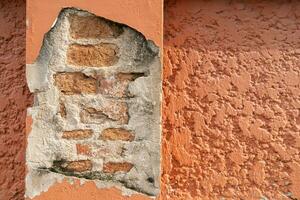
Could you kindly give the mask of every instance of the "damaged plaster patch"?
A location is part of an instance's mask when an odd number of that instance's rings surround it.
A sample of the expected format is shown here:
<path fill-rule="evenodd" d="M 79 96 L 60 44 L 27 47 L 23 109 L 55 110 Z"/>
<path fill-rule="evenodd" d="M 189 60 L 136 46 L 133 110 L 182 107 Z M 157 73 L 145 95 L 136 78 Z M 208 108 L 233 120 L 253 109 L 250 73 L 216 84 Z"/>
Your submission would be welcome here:
<path fill-rule="evenodd" d="M 127 194 L 139 192 L 155 197 L 159 192 L 160 158 L 160 135 L 161 67 L 158 47 L 139 33 L 128 26 L 112 22 L 81 10 L 68 8 L 63 10 L 57 19 L 56 23 L 46 35 L 37 61 L 33 64 L 27 66 L 27 79 L 30 90 L 35 93 L 35 105 L 28 110 L 33 119 L 32 130 L 29 136 L 26 157 L 28 172 L 26 179 L 26 196 L 32 198 L 47 190 L 52 185 L 66 177 L 83 180 L 87 179 L 95 181 L 99 187 L 117 187 Z"/>
<path fill-rule="evenodd" d="M 45 192 L 53 185 L 58 182 L 61 182 L 64 178 L 64 177 L 58 174 L 52 173 L 48 173 L 47 171 L 41 170 L 29 170 L 26 179 L 26 187 L 31 189 L 29 191 L 27 188 L 26 192 L 26 196 L 32 199 L 33 198 L 36 196 L 38 196 L 41 192 Z"/>

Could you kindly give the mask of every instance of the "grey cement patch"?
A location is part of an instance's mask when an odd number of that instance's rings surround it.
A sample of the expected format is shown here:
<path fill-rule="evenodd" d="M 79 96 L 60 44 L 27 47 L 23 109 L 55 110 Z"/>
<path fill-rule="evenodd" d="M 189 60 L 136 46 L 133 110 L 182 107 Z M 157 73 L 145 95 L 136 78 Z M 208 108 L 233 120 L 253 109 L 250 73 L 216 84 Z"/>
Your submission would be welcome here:
<path fill-rule="evenodd" d="M 85 16 L 93 15 L 87 12 L 75 9 L 64 9 L 60 14 L 55 24 L 45 36 L 42 49 L 36 62 L 27 66 L 27 79 L 30 90 L 35 93 L 35 105 L 27 111 L 33 118 L 32 130 L 29 135 L 26 156 L 27 167 L 29 172 L 26 178 L 26 196 L 32 198 L 47 190 L 50 186 L 66 177 L 77 179 L 78 177 L 83 181 L 87 178 L 94 180 L 99 187 L 108 187 L 115 186 L 121 188 L 127 194 L 138 192 L 152 196 L 156 196 L 159 192 L 160 160 L 160 145 L 161 123 L 160 111 L 161 93 L 161 66 L 158 47 L 152 42 L 146 40 L 140 33 L 125 25 L 121 25 L 124 31 L 119 37 L 111 39 L 72 39 L 69 34 L 69 25 L 68 16 L 74 13 Z M 129 123 L 124 125 L 120 125 L 113 121 L 106 121 L 102 123 L 83 123 L 80 118 L 80 112 L 85 106 L 99 107 L 107 105 L 112 99 L 100 94 L 92 95 L 79 94 L 70 96 L 62 94 L 55 85 L 53 75 L 59 72 L 81 72 L 87 75 L 122 72 L 127 73 L 142 73 L 146 75 L 138 78 L 129 84 L 129 92 L 135 96 L 133 98 L 117 99 L 115 101 L 124 101 L 128 106 Z M 99 68 L 91 67 L 75 67 L 66 63 L 67 46 L 74 43 L 85 44 L 114 43 L 119 47 L 119 61 L 113 66 Z M 93 164 L 93 171 L 81 173 L 69 173 L 61 172 L 53 170 L 53 162 L 57 160 L 64 160 L 75 161 L 89 158 Z M 123 127 L 135 132 L 135 140 L 131 142 L 125 141 L 103 141 L 98 139 L 101 131 L 110 127 Z M 101 157 L 92 157 L 76 154 L 76 143 L 90 144 L 99 149 L 103 148 L 110 149 L 110 153 Z M 119 172 L 112 175 L 108 175 L 102 172 L 104 162 L 130 162 L 135 166 L 127 173 Z M 82 141 L 62 139 L 62 131 L 73 130 L 75 129 L 93 129 L 94 135 L 90 138 Z M 59 114 L 59 104 L 61 97 L 64 101 L 66 109 L 66 119 Z M 124 153 L 121 157 L 115 152 L 121 147 L 125 149 Z"/>

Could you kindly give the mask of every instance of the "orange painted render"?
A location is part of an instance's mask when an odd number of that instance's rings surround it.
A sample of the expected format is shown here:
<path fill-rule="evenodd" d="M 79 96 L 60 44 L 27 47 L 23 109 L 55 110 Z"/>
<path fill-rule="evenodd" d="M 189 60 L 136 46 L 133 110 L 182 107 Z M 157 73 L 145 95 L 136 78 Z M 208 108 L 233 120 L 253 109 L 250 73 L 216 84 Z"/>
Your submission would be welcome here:
<path fill-rule="evenodd" d="M 24 20 L 26 16 L 25 9 L 25 0 L 1 0 L 0 3 L 0 84 L 0 170 L 0 200 L 19 200 L 23 199 L 25 186 L 24 182 L 25 176 L 25 156 L 26 142 L 25 125 L 26 111 L 27 107 L 31 105 L 32 101 L 32 96 L 28 90 L 25 75 L 25 32 L 26 28 Z"/>
<path fill-rule="evenodd" d="M 214 0 L 210 1 L 190 0 L 170 0 L 165 4 L 164 19 L 164 65 L 163 90 L 164 94 L 163 107 L 163 133 L 162 194 L 163 200 L 218 200 L 223 199 L 272 200 L 300 199 L 300 30 L 300 1 L 264 1 Z"/>
<path fill-rule="evenodd" d="M 162 47 L 162 22 L 163 0 L 125 0 L 127 1 L 118 0 L 52 0 L 46 3 L 45 1 L 37 0 L 27 0 L 27 16 L 26 23 L 27 21 L 26 44 L 26 63 L 30 64 L 34 62 L 40 50 L 44 35 L 54 23 L 61 9 L 68 7 L 74 7 L 86 10 L 96 15 L 121 23 L 123 23 L 139 31 L 145 35 L 147 39 L 153 40 L 158 46 Z"/>
<path fill-rule="evenodd" d="M 56 184 L 50 188 L 47 192 L 43 193 L 35 198 L 33 199 L 36 200 L 68 200 L 66 199 L 75 200 L 150 200 L 150 198 L 146 197 L 147 196 L 136 194 L 138 195 L 133 195 L 129 197 L 123 196 L 121 193 L 121 191 L 115 188 L 105 189 L 98 189 L 94 182 L 90 181 L 87 182 L 83 184 L 79 183 L 81 182 L 76 180 L 74 184 L 70 184 L 67 180 L 63 180 L 65 181 Z M 31 200 L 27 198 L 26 200 Z"/>

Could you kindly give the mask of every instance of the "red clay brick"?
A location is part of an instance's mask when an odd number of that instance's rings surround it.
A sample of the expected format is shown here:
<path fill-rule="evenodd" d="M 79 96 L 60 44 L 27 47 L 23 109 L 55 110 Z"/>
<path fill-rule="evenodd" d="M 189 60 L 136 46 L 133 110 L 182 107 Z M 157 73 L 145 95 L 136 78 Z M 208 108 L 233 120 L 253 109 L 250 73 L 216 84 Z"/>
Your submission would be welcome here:
<path fill-rule="evenodd" d="M 134 139 L 134 134 L 133 136 L 132 132 L 122 128 L 110 128 L 103 130 L 99 138 L 100 139 L 105 141 L 108 140 L 118 140 L 129 141 L 133 141 Z"/>
<path fill-rule="evenodd" d="M 96 93 L 96 91 L 97 81 L 93 78 L 87 76 L 81 73 L 77 72 L 72 72 L 70 73 L 59 73 L 55 75 L 54 74 L 55 84 L 57 85 L 61 92 L 67 95 L 79 94 L 83 93 L 84 94 L 89 94 Z"/>
<path fill-rule="evenodd" d="M 80 130 L 64 131 L 62 137 L 62 138 L 67 139 L 85 139 L 89 138 L 93 135 L 93 131 L 88 129 L 89 130 Z"/>
<path fill-rule="evenodd" d="M 111 44 L 103 43 L 102 44 L 94 45 L 84 45 L 74 44 L 70 45 L 67 51 L 67 63 L 76 66 L 102 67 L 114 65 L 118 60 L 118 56 L 117 55 L 118 51 L 118 47 L 114 44 Z"/>
<path fill-rule="evenodd" d="M 76 148 L 78 156 L 79 155 L 85 155 L 89 156 L 93 153 L 92 152 L 90 145 L 84 144 L 76 144 Z"/>
<path fill-rule="evenodd" d="M 92 170 L 92 162 L 89 160 L 81 160 L 77 161 L 70 161 L 65 163 L 61 166 L 64 170 L 72 172 L 83 172 Z"/>
<path fill-rule="evenodd" d="M 108 173 L 124 172 L 128 172 L 132 169 L 133 165 L 133 164 L 126 162 L 119 163 L 111 162 L 107 162 L 109 163 L 105 163 L 103 167 L 103 172 Z"/>
<path fill-rule="evenodd" d="M 99 38 L 114 38 L 119 36 L 123 31 L 121 27 L 120 27 L 115 23 L 110 22 L 107 20 L 103 18 L 94 16 L 84 16 L 72 15 L 69 17 L 70 25 L 70 31 L 71 37 L 75 39 L 92 38 L 92 39 Z"/>

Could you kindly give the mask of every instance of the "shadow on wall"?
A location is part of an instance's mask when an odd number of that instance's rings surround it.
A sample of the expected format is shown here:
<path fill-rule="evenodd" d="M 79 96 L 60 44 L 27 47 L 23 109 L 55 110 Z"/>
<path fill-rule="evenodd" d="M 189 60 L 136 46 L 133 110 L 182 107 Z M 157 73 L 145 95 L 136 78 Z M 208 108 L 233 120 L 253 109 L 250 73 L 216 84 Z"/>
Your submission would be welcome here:
<path fill-rule="evenodd" d="M 162 196 L 171 199 L 300 199 L 299 181 L 300 163 L 299 157 L 300 141 L 299 129 L 300 115 L 299 111 L 300 105 L 300 31 L 300 3 L 296 1 L 243 1 L 179 1 L 170 1 L 165 5 L 164 20 L 164 67 L 163 90 L 164 94 L 163 113 L 163 157 Z"/>
<path fill-rule="evenodd" d="M 32 104 L 32 98 L 28 90 L 25 78 L 25 0 L 2 0 L 0 3 L 0 85 L 0 169 L 0 200 L 19 200 L 24 199 L 25 160 L 25 128 L 26 108 Z"/>

